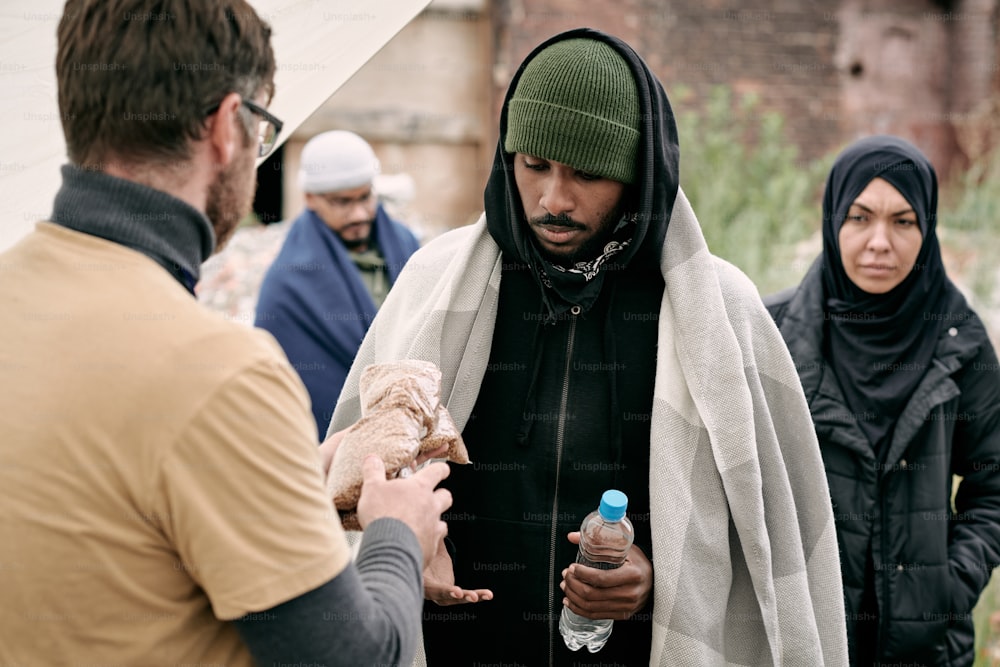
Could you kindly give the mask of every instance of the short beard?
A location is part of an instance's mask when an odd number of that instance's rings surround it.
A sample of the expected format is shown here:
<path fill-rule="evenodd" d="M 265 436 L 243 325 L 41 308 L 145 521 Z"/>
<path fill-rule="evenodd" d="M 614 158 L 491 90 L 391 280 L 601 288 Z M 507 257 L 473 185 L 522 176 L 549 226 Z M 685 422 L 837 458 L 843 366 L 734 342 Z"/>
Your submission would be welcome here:
<path fill-rule="evenodd" d="M 347 240 L 340 232 L 335 232 L 344 246 L 349 250 L 353 251 L 366 246 L 370 247 L 372 234 L 374 230 L 375 220 L 365 223 L 369 225 L 369 232 L 367 236 L 363 238 Z"/>
<path fill-rule="evenodd" d="M 215 252 L 221 251 L 233 235 L 241 222 L 251 212 L 256 185 L 256 175 L 254 169 L 254 158 L 250 151 L 237 151 L 237 156 L 229 165 L 220 171 L 210 185 L 208 190 L 205 213 L 212 224 L 216 239 Z"/>

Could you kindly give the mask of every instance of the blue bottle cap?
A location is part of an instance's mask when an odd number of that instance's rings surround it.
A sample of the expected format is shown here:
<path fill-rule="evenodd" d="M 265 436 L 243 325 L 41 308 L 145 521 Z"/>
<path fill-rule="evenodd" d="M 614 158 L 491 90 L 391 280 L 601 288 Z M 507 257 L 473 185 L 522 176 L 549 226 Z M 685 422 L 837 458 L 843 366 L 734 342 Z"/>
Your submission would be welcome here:
<path fill-rule="evenodd" d="M 628 503 L 628 498 L 623 492 L 611 489 L 604 492 L 602 496 L 599 508 L 599 512 L 603 519 L 607 521 L 619 521 L 625 516 Z"/>

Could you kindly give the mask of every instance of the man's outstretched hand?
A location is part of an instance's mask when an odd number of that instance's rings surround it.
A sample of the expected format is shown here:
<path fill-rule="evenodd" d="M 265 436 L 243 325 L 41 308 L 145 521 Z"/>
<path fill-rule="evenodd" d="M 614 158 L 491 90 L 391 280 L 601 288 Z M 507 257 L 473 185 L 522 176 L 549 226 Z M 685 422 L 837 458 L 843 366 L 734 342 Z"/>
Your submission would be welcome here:
<path fill-rule="evenodd" d="M 490 589 L 463 589 L 455 584 L 454 572 L 452 559 L 443 543 L 443 536 L 434 557 L 426 567 L 424 573 L 424 598 L 442 606 L 472 603 L 490 600 L 494 597 Z"/>

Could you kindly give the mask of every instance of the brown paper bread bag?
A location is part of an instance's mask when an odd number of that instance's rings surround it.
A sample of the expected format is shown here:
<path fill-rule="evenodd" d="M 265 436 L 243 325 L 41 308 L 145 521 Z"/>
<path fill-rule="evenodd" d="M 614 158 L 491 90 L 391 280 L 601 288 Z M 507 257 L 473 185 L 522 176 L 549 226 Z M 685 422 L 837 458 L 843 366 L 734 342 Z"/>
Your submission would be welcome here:
<path fill-rule="evenodd" d="M 434 363 L 424 361 L 404 360 L 388 363 L 371 365 L 365 368 L 359 381 L 362 417 L 347 430 L 336 451 L 327 476 L 327 491 L 341 515 L 345 529 L 360 530 L 355 511 L 362 484 L 362 460 L 370 453 L 377 453 L 384 461 L 388 478 L 396 477 L 420 453 L 432 451 L 444 445 L 448 445 L 447 460 L 463 464 L 470 463 L 465 445 L 452 418 L 440 401 L 441 373 Z"/>

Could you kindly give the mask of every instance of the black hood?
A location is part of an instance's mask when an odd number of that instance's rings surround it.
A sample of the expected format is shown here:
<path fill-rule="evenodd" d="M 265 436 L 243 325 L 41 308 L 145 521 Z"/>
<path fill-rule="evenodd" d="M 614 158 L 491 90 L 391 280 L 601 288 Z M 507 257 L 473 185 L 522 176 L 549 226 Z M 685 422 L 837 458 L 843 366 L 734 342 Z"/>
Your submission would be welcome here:
<path fill-rule="evenodd" d="M 533 251 L 534 239 L 527 226 L 514 179 L 512 155 L 503 150 L 508 120 L 508 105 L 526 65 L 542 50 L 559 41 L 577 38 L 593 39 L 606 43 L 622 56 L 632 71 L 638 92 L 641 134 L 637 151 L 636 181 L 625 190 L 624 215 L 635 227 L 627 248 L 614 258 L 613 264 L 606 265 L 608 270 L 618 270 L 630 266 L 657 267 L 679 182 L 679 148 L 675 119 L 664 89 L 653 73 L 632 48 L 617 38 L 592 29 L 580 28 L 559 34 L 542 43 L 531 52 L 518 69 L 509 86 L 500 116 L 499 138 L 492 170 L 485 189 L 484 201 L 488 230 L 506 257 L 530 266 L 544 294 L 537 250 Z M 545 299 L 551 310 L 560 310 Z"/>

